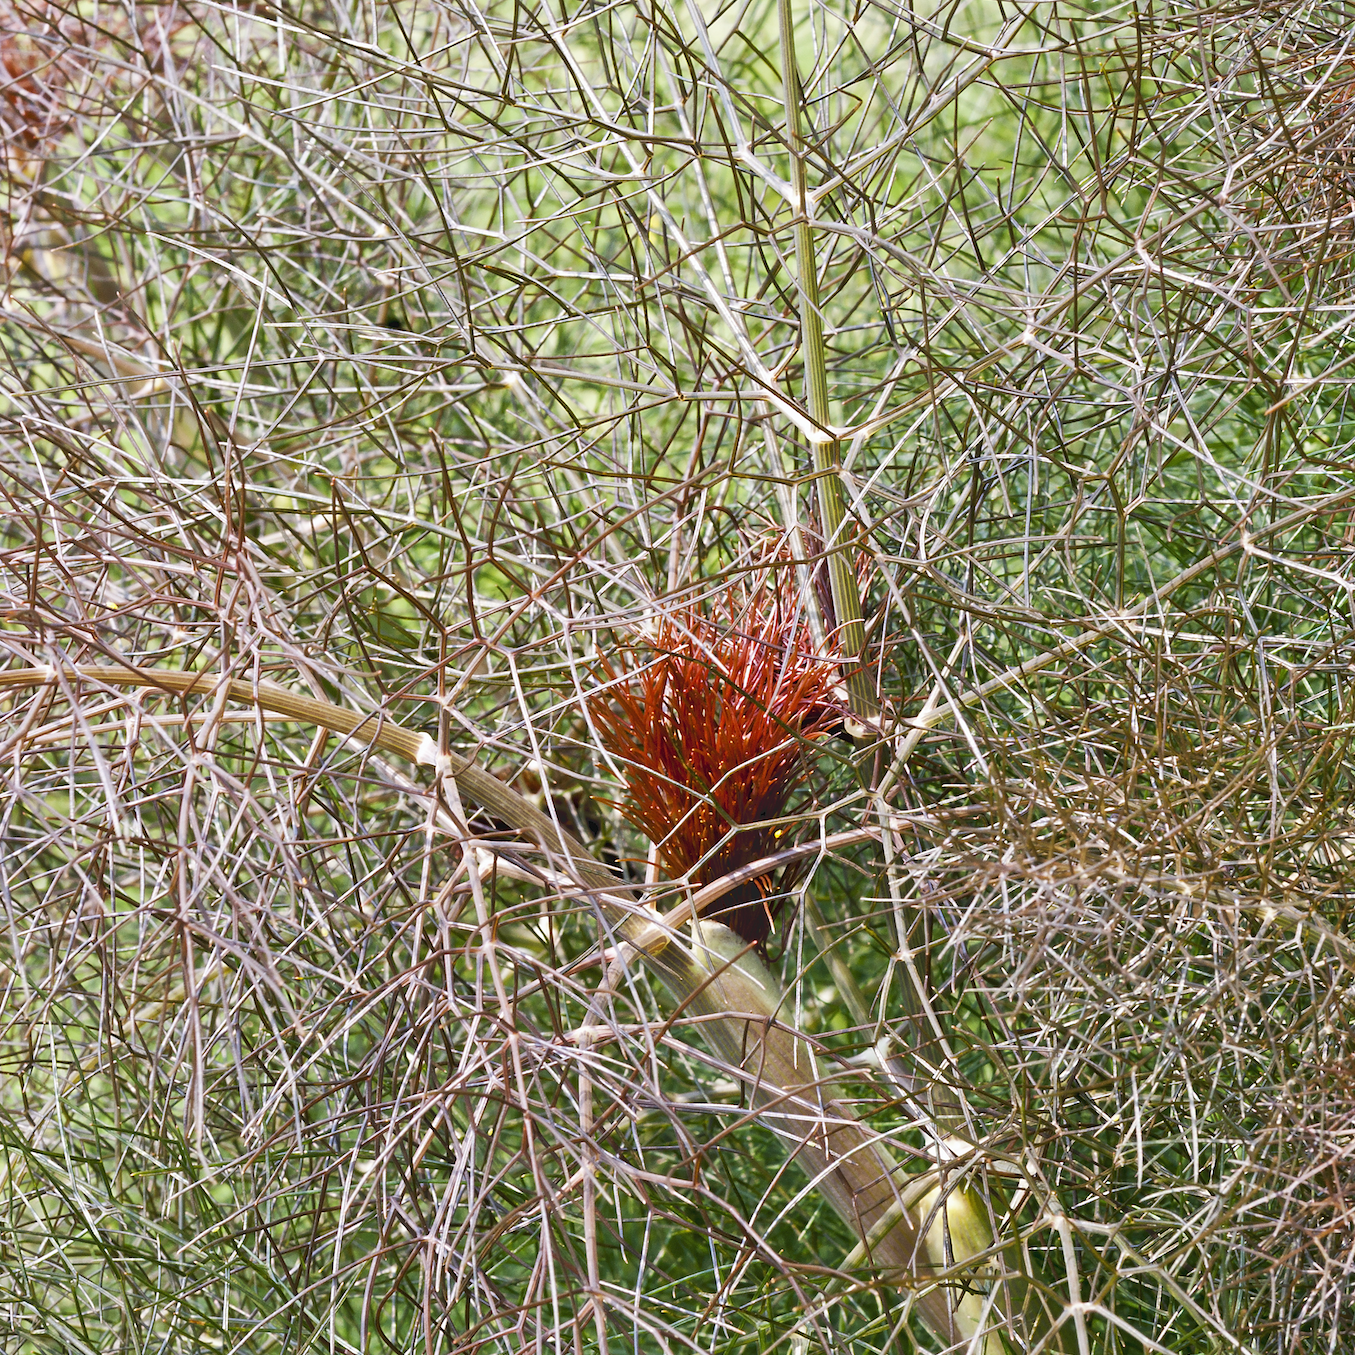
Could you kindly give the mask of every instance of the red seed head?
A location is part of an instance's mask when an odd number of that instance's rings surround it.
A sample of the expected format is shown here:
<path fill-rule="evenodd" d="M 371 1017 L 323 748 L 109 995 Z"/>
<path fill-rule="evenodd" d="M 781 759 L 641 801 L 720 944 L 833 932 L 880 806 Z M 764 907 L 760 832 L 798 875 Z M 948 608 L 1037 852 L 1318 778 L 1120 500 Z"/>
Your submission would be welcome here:
<path fill-rule="evenodd" d="M 622 812 L 657 845 L 661 863 L 669 876 L 687 876 L 699 887 L 777 849 L 774 826 L 743 828 L 784 816 L 806 781 L 805 742 L 828 731 L 842 718 L 829 697 L 837 677 L 837 665 L 814 656 L 808 629 L 775 591 L 763 588 L 741 604 L 730 602 L 728 622 L 720 623 L 690 606 L 662 618 L 651 638 L 625 646 L 630 671 L 622 673 L 604 657 L 597 666 L 608 688 L 590 702 L 590 711 L 608 751 L 624 763 L 627 793 Z M 770 930 L 772 881 L 767 876 L 729 893 L 708 912 L 749 942 L 764 944 Z"/>

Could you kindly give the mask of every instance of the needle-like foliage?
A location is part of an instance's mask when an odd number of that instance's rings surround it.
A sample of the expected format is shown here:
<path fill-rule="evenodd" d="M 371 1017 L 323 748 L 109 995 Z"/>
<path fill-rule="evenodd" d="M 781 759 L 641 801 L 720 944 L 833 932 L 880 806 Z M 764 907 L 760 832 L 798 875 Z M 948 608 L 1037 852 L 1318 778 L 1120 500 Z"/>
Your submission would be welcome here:
<path fill-rule="evenodd" d="M 0 0 L 0 1155 L 0 1349 L 7 1355 L 761 1355 L 979 1355 L 943 1310 L 1004 1327 L 1008 1352 L 1355 1355 L 1355 365 L 1355 13 L 1349 0 L 366 0 Z M 674 954 L 722 931 L 683 920 L 695 887 L 748 937 L 779 940 L 694 995 L 636 952 L 661 927 Z M 790 1106 L 739 1062 L 748 1050 L 805 1079 Z M 723 870 L 784 852 L 793 863 L 718 900 Z M 714 1005 L 740 985 L 773 1044 Z M 858 1149 L 857 1177 L 833 1166 L 833 1142 Z M 819 1140 L 791 1160 L 796 1116 Z"/>

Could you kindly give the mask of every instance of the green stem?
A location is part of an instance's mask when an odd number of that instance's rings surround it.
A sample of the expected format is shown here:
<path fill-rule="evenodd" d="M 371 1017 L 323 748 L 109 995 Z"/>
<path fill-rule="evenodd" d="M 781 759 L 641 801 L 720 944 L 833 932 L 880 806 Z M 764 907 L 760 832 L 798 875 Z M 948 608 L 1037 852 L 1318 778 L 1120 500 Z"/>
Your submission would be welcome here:
<path fill-rule="evenodd" d="M 796 205 L 795 244 L 800 316 L 800 342 L 809 411 L 819 430 L 813 442 L 818 503 L 837 628 L 836 641 L 841 652 L 851 712 L 860 720 L 870 722 L 879 714 L 869 672 L 861 666 L 865 648 L 865 631 L 859 587 L 842 538 L 847 515 L 840 472 L 841 443 L 832 434 L 825 342 L 805 173 L 805 147 L 801 122 L 802 93 L 794 51 L 794 29 L 791 0 L 778 0 L 779 33 L 787 136 L 790 150 L 791 183 Z"/>

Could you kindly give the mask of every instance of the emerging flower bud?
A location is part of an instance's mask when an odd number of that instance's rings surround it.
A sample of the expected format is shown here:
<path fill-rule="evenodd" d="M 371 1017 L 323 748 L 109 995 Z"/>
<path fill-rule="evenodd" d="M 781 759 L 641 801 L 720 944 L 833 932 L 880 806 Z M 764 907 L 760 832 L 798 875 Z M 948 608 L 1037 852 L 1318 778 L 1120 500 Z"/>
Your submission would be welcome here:
<path fill-rule="evenodd" d="M 815 656 L 807 626 L 777 590 L 765 586 L 745 600 L 731 599 L 724 625 L 690 606 L 660 619 L 649 636 L 624 648 L 630 670 L 621 672 L 604 656 L 596 667 L 607 688 L 588 704 L 606 749 L 625 764 L 627 798 L 621 806 L 628 819 L 656 844 L 664 871 L 700 887 L 789 843 L 779 842 L 776 821 L 787 814 L 807 778 L 805 743 L 841 724 L 842 712 L 830 699 L 838 674 L 836 661 Z M 765 875 L 726 894 L 709 913 L 748 942 L 764 945 L 773 921 L 774 880 Z"/>

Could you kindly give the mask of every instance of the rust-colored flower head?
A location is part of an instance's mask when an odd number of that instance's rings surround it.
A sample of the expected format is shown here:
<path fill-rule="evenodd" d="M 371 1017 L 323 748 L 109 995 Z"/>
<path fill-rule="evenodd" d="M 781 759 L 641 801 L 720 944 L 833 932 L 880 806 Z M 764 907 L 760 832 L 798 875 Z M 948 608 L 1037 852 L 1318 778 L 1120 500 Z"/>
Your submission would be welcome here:
<path fill-rule="evenodd" d="M 691 606 L 661 618 L 652 634 L 625 647 L 629 671 L 620 673 L 609 659 L 599 659 L 598 672 L 608 687 L 588 704 L 607 750 L 626 765 L 625 815 L 656 844 L 662 866 L 670 876 L 686 876 L 698 887 L 777 850 L 776 826 L 751 827 L 786 815 L 806 782 L 805 742 L 826 733 L 842 719 L 830 695 L 838 678 L 836 663 L 815 657 L 807 627 L 777 591 L 765 586 L 750 597 L 727 601 L 727 618 L 721 622 Z M 724 895 L 708 912 L 748 942 L 764 945 L 773 921 L 772 880 L 766 876 Z"/>

